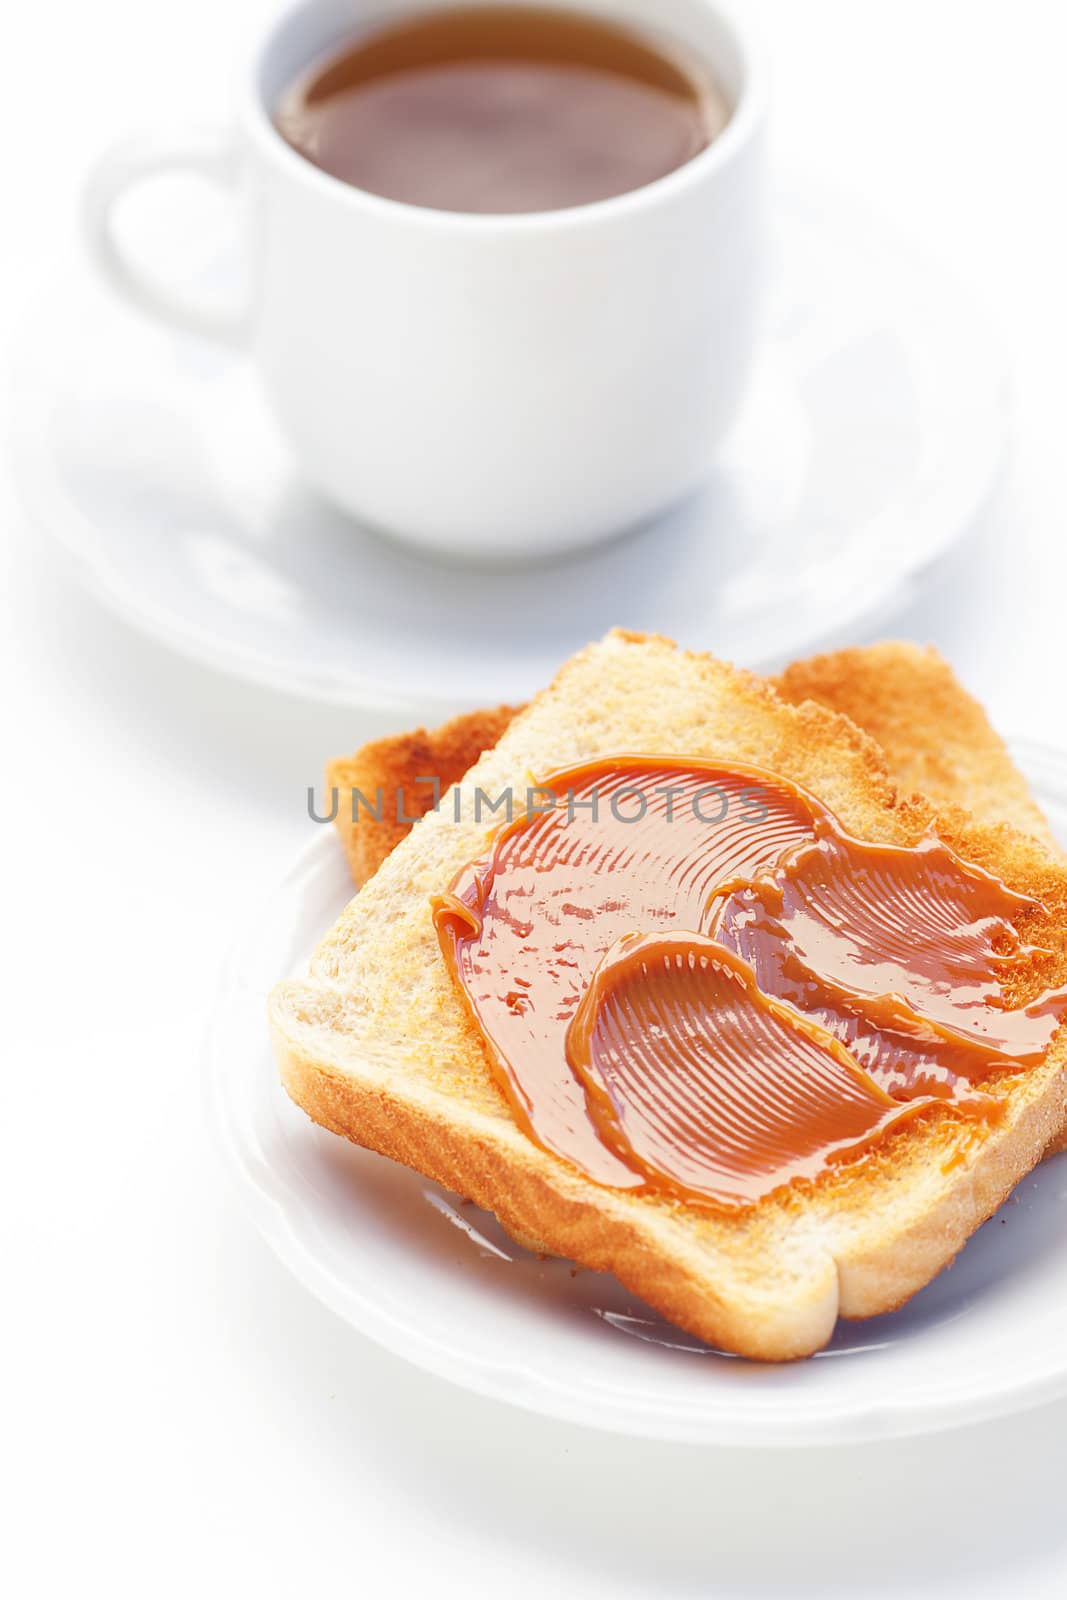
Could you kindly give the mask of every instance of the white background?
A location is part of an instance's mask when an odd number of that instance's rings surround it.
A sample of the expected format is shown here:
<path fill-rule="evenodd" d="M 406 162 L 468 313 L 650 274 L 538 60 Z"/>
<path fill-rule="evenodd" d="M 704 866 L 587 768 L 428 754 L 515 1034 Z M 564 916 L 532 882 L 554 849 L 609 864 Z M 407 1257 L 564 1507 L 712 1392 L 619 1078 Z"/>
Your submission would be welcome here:
<path fill-rule="evenodd" d="M 165 656 L 71 590 L 21 516 L 0 460 L 0 646 L 3 682 L 5 1022 L 0 1116 L 4 1309 L 0 1446 L 10 1470 L 0 1568 L 13 1565 L 12 1595 L 81 1593 L 94 1573 L 111 1594 L 775 1595 L 1062 1595 L 1067 1587 L 1067 1519 L 1062 1512 L 1067 1406 L 926 1441 L 806 1453 L 704 1452 L 628 1443 L 516 1414 L 411 1371 L 351 1333 L 292 1284 L 244 1222 L 203 1129 L 198 1045 L 214 974 L 243 909 L 279 874 L 308 834 L 303 795 L 325 757 L 383 726 L 359 715 L 281 701 Z M 1064 740 L 1067 287 L 1065 27 L 1053 0 L 763 0 L 774 71 L 778 161 L 860 192 L 943 259 L 985 304 L 1015 366 L 1018 434 L 1008 483 L 980 538 L 932 590 L 893 619 L 893 631 L 938 642 L 1008 731 Z M 65 2 L 6 16 L 0 106 L 2 320 L 15 333 L 28 296 L 76 246 L 71 216 L 80 177 L 93 149 L 130 123 L 213 119 L 225 111 L 233 49 L 269 8 L 239 0 Z"/>

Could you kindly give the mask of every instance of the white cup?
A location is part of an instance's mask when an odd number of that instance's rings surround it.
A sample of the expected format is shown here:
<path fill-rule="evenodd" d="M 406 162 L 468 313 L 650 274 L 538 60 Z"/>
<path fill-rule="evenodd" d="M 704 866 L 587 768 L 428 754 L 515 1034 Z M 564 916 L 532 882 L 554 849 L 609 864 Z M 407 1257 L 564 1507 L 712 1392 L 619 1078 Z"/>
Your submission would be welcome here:
<path fill-rule="evenodd" d="M 84 212 L 89 240 L 105 276 L 138 306 L 183 329 L 242 345 L 254 364 L 271 408 L 311 484 L 354 517 L 439 552 L 492 560 L 547 555 L 600 540 L 648 518 L 697 487 L 740 403 L 753 351 L 762 261 L 764 88 L 752 41 L 720 0 L 577 0 L 572 9 L 603 14 L 681 44 L 711 66 L 734 107 L 729 123 L 707 149 L 672 174 L 620 197 L 557 212 L 471 216 L 392 202 L 336 180 L 295 152 L 272 126 L 272 109 L 294 76 L 360 28 L 450 0 L 312 0 L 285 14 L 258 44 L 244 73 L 233 135 L 129 140 L 104 157 L 87 185 Z M 174 170 L 191 171 L 234 188 L 241 201 L 251 295 L 242 315 L 232 317 L 147 274 L 120 250 L 113 225 L 115 205 L 132 184 Z"/>

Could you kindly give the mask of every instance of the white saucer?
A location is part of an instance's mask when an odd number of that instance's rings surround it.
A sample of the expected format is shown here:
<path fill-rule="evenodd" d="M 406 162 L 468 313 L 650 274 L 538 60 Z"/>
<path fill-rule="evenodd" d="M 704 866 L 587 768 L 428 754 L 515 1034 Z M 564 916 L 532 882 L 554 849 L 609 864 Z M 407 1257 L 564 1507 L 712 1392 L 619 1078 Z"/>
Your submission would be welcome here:
<path fill-rule="evenodd" d="M 615 625 L 665 633 L 756 668 L 776 665 L 879 614 L 965 531 L 991 490 L 1005 434 L 1006 390 L 984 325 L 949 280 L 846 202 L 794 185 L 775 202 L 768 337 L 747 405 L 702 494 L 654 525 L 591 554 L 531 570 L 496 572 L 437 564 L 349 523 L 305 489 L 240 357 L 155 328 L 80 281 L 55 286 L 27 328 L 17 390 L 14 466 L 31 513 L 101 599 L 164 644 L 227 672 L 282 689 L 355 705 L 436 711 L 527 697 L 576 648 Z"/>
<path fill-rule="evenodd" d="M 221 986 L 209 1035 L 208 1082 L 213 1122 L 252 1216 L 273 1249 L 305 1286 L 356 1328 L 403 1358 L 466 1387 L 528 1409 L 627 1434 L 709 1443 L 791 1445 L 848 1441 L 931 1431 L 1025 1408 L 1067 1393 L 1067 1157 L 1055 1158 L 1029 1177 L 948 1270 L 900 1312 L 864 1323 L 843 1324 L 829 1349 L 812 1361 L 766 1368 L 722 1356 L 667 1324 L 610 1277 L 537 1258 L 514 1245 L 491 1218 L 421 1177 L 315 1127 L 280 1090 L 266 1037 L 265 994 L 279 976 L 298 969 L 351 893 L 347 870 L 331 830 L 321 831 L 240 945 Z M 1067 754 L 1022 744 L 1014 750 L 1061 837 L 1067 842 Z"/>

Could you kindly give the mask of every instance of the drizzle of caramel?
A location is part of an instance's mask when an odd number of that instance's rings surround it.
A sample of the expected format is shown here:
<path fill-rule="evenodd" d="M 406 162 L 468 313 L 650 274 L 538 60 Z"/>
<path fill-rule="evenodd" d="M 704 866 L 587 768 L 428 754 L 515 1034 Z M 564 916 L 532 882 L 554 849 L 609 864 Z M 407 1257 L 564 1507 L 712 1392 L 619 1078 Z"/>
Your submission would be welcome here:
<path fill-rule="evenodd" d="M 947 1101 L 960 1116 L 996 1117 L 1001 1105 L 982 1080 L 1041 1060 L 1067 1007 L 1067 993 L 1050 993 L 1024 1009 L 1008 1009 L 1002 983 L 1036 954 L 1021 942 L 1011 919 L 1035 905 L 929 836 L 913 848 L 865 844 L 848 836 L 820 801 L 783 778 L 759 769 L 686 758 L 671 761 L 622 756 L 558 772 L 536 791 L 545 808 L 519 818 L 433 904 L 440 945 L 488 1049 L 490 1061 L 520 1126 L 537 1142 L 606 1186 L 647 1189 L 724 1209 L 752 1203 L 786 1184 L 815 1178 L 833 1164 L 858 1158 L 904 1120 Z"/>
<path fill-rule="evenodd" d="M 589 1117 L 604 1142 L 652 1183 L 727 1205 L 754 1200 L 780 1183 L 783 1170 L 795 1178 L 818 1176 L 829 1160 L 848 1157 L 929 1102 L 899 1103 L 878 1086 L 831 1033 L 787 1004 L 762 993 L 748 964 L 711 939 L 685 933 L 673 936 L 626 936 L 600 964 L 567 1036 L 567 1058 L 586 1090 Z"/>
<path fill-rule="evenodd" d="M 1010 918 L 1034 906 L 990 874 L 962 861 L 933 835 L 911 848 L 869 845 L 847 837 L 827 817 L 817 817 L 814 840 L 787 855 L 775 870 L 745 885 L 721 887 L 709 908 L 708 932 L 751 965 L 761 989 L 787 1001 L 822 1024 L 887 1091 L 902 1099 L 921 1093 L 957 1101 L 969 1098 L 971 1085 L 996 1071 L 1037 1064 L 1055 1035 L 1063 996 L 1049 995 L 1018 1011 L 1006 1009 L 1002 984 L 1016 970 L 1031 965 L 1037 952 L 1022 944 Z"/>

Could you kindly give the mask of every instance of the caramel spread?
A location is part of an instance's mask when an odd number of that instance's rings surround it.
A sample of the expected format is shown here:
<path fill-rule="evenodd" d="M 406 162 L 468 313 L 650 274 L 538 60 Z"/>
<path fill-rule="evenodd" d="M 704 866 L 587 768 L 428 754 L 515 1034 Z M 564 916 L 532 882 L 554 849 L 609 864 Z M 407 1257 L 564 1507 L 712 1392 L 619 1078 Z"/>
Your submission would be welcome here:
<path fill-rule="evenodd" d="M 437 934 L 519 1124 L 539 1144 L 608 1186 L 654 1191 L 723 1208 L 749 1204 L 779 1188 L 860 1155 L 902 1121 L 946 1101 L 961 1115 L 995 1118 L 1001 1104 L 985 1079 L 1039 1062 L 1067 1009 L 1067 992 L 1049 993 L 1023 1009 L 1008 1009 L 1004 984 L 1037 953 L 1022 943 L 1011 920 L 1036 906 L 929 835 L 913 848 L 866 844 L 849 837 L 819 800 L 779 776 L 757 769 L 698 760 L 617 757 L 558 772 L 536 790 L 540 805 L 500 831 L 488 855 L 464 870 L 433 906 Z"/>

